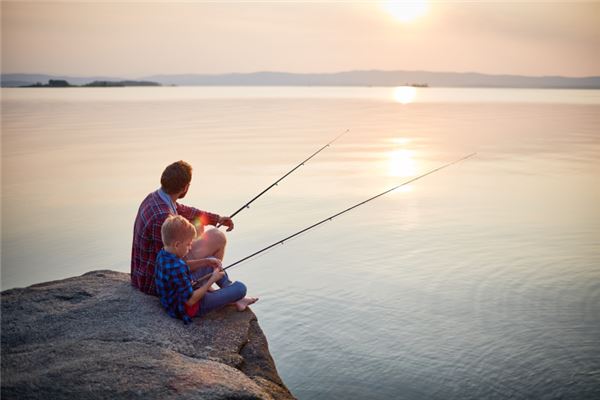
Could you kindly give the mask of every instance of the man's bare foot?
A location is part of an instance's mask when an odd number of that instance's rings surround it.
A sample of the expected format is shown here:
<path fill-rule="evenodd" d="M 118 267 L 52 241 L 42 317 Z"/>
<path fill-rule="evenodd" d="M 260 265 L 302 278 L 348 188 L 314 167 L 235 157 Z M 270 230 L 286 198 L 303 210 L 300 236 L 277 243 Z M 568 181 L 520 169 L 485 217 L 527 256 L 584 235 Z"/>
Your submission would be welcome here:
<path fill-rule="evenodd" d="M 234 303 L 238 311 L 244 311 L 249 305 L 253 304 L 258 301 L 258 298 L 250 297 L 246 297 Z"/>

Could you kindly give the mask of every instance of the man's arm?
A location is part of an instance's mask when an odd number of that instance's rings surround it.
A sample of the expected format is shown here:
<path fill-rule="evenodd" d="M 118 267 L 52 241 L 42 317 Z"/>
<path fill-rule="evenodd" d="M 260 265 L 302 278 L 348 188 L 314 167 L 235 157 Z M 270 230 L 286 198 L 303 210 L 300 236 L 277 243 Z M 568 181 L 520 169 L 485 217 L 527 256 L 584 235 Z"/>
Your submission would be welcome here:
<path fill-rule="evenodd" d="M 176 203 L 177 210 L 178 214 L 189 220 L 191 222 L 197 227 L 199 225 L 203 226 L 210 225 L 216 226 L 223 225 L 227 227 L 227 231 L 233 230 L 234 224 L 231 218 L 227 216 L 220 216 L 220 215 L 204 211 L 188 206 L 182 204 Z"/>
<path fill-rule="evenodd" d="M 196 208 L 177 203 L 176 202 L 177 213 L 187 219 L 193 223 L 198 219 L 201 225 L 211 225 L 216 226 L 219 222 L 221 218 L 218 214 L 216 214 L 200 210 Z"/>

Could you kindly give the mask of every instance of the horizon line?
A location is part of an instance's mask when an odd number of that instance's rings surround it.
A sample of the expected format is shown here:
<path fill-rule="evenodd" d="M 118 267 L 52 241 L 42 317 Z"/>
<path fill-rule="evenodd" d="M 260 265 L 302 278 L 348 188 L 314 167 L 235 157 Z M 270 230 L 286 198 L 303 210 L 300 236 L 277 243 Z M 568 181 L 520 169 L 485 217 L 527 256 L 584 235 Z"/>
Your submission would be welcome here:
<path fill-rule="evenodd" d="M 547 78 L 564 78 L 571 79 L 600 78 L 600 72 L 596 75 L 573 76 L 565 75 L 528 75 L 509 73 L 491 73 L 472 71 L 444 71 L 422 70 L 407 70 L 397 69 L 393 70 L 383 69 L 355 69 L 353 70 L 342 70 L 334 72 L 295 72 L 271 70 L 258 70 L 251 72 L 228 72 L 208 73 L 200 72 L 178 73 L 155 73 L 140 75 L 123 74 L 122 76 L 116 75 L 99 73 L 81 74 L 57 73 L 14 72 L 1 72 L 0 75 L 38 75 L 71 77 L 76 78 L 103 77 L 110 77 L 117 78 L 126 77 L 139 79 L 156 76 L 177 76 L 196 75 L 211 76 L 234 75 L 246 75 L 270 73 L 275 74 L 306 75 L 332 75 L 359 72 L 369 72 L 374 73 L 378 72 L 389 73 L 399 72 L 412 73 L 456 74 L 487 75 L 487 76 L 508 77 Z"/>

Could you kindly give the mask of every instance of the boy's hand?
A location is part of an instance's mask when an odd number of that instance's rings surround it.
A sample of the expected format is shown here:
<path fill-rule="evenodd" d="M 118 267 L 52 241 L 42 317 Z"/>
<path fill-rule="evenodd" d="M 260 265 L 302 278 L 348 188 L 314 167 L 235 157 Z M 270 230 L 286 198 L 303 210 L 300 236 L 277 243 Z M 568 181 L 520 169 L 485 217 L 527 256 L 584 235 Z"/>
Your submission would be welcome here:
<path fill-rule="evenodd" d="M 206 266 L 211 267 L 214 269 L 218 269 L 222 267 L 222 261 L 216 258 L 210 257 L 212 258 L 205 258 L 204 261 L 206 262 Z"/>
<path fill-rule="evenodd" d="M 218 281 L 225 276 L 225 272 L 222 268 L 218 267 L 220 268 L 215 269 L 212 274 L 210 280 L 214 283 Z"/>

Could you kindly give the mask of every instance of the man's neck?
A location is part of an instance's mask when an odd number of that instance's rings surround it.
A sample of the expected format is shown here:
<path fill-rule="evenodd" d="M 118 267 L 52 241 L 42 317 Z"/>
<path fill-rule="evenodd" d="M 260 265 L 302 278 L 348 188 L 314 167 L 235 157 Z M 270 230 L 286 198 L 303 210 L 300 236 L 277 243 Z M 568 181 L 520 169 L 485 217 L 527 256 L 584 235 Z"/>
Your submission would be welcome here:
<path fill-rule="evenodd" d="M 165 190 L 161 188 L 160 190 L 168 197 L 170 198 L 173 203 L 176 203 L 177 199 L 178 200 L 181 193 L 170 194 L 165 191 Z"/>

